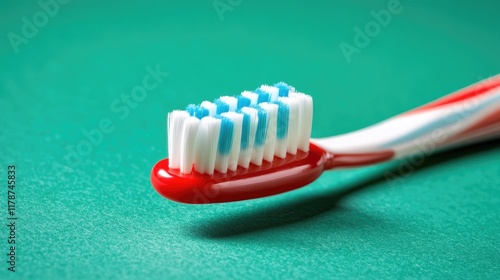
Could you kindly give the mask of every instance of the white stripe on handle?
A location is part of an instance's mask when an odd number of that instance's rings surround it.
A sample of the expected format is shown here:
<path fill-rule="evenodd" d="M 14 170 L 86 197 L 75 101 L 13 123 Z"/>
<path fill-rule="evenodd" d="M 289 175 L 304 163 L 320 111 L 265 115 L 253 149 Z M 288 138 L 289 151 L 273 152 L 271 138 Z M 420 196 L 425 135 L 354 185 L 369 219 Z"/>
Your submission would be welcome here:
<path fill-rule="evenodd" d="M 500 75 L 497 75 L 435 101 L 409 112 L 394 117 L 369 127 L 350 133 L 326 138 L 312 139 L 311 142 L 334 154 L 365 153 L 384 151 L 394 151 L 396 158 L 404 157 L 414 153 L 431 153 L 438 149 L 444 149 L 500 137 Z"/>

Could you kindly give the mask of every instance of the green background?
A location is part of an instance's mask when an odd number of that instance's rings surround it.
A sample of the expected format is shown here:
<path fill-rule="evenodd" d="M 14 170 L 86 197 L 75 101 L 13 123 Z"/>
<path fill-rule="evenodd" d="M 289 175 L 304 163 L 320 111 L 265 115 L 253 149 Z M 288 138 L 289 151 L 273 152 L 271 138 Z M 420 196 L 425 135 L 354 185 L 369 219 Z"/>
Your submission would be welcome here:
<path fill-rule="evenodd" d="M 263 199 L 216 205 L 181 205 L 162 198 L 150 187 L 149 172 L 155 162 L 166 156 L 166 113 L 176 108 L 257 87 L 262 83 L 286 82 L 313 96 L 315 105 L 312 137 L 330 136 L 362 128 L 500 72 L 500 6 L 497 1 L 463 1 L 401 0 L 402 10 L 348 61 L 338 46 L 343 42 L 354 45 L 355 27 L 364 28 L 373 18 L 369 11 L 386 9 L 388 1 L 280 1 L 244 0 L 219 16 L 212 1 L 95 1 L 73 0 L 59 7 L 59 11 L 16 51 L 8 38 L 10 31 L 21 36 L 24 16 L 33 23 L 33 14 L 43 10 L 36 1 L 7 0 L 0 3 L 0 123 L 1 225 L 7 224 L 7 165 L 17 165 L 17 273 L 8 272 L 6 260 L 8 229 L 0 227 L 0 278 L 72 279 L 203 278 L 435 278 L 496 279 L 500 278 L 500 141 L 496 141 L 433 156 L 403 174 L 398 181 L 386 181 L 385 172 L 397 173 L 402 164 L 394 163 L 360 169 L 327 172 L 310 186 L 288 193 Z M 124 117 L 112 109 L 112 104 L 136 87 L 148 73 L 146 67 L 157 67 L 170 74 Z M 83 131 L 96 129 L 106 117 L 114 129 L 80 159 L 68 158 L 68 149 L 86 141 Z"/>

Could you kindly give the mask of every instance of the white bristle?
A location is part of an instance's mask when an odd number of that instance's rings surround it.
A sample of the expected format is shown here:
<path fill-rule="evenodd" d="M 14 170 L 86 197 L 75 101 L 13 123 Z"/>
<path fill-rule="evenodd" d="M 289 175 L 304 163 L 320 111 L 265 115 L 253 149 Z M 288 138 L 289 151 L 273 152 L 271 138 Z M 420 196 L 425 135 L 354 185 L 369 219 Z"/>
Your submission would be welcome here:
<path fill-rule="evenodd" d="M 233 140 L 231 150 L 229 154 L 228 163 L 228 169 L 232 171 L 236 171 L 237 170 L 239 154 L 240 154 L 241 139 L 242 129 L 243 115 L 239 113 L 231 112 L 223 113 L 221 115 L 229 119 L 233 122 L 234 127 L 233 134 Z"/>
<path fill-rule="evenodd" d="M 269 93 L 270 93 L 270 102 L 276 102 L 279 96 L 279 89 L 276 87 L 267 85 L 263 85 L 259 88 L 261 89 Z"/>
<path fill-rule="evenodd" d="M 229 162 L 229 153 L 225 154 L 221 154 L 220 151 L 217 151 L 217 154 L 215 158 L 215 166 L 214 164 L 215 170 L 216 170 L 222 173 L 226 173 Z M 223 135 L 221 132 L 219 137 L 222 137 L 233 138 L 233 133 L 232 133 L 229 135 Z"/>
<path fill-rule="evenodd" d="M 229 155 L 222 155 L 219 153 L 217 153 L 217 154 L 214 167 L 216 171 L 223 173 L 226 173 L 228 168 Z"/>
<path fill-rule="evenodd" d="M 256 140 L 254 144 L 253 149 L 251 160 L 251 163 L 256 164 L 254 165 L 260 166 L 262 165 L 265 146 L 265 140 L 268 138 L 266 137 L 265 136 L 264 142 L 264 143 L 263 143 L 259 145 L 257 143 L 257 133 L 255 137 Z M 267 131 L 269 124 L 269 119 L 267 116 L 267 112 L 265 118 L 262 118 L 258 117 L 257 128 L 262 125 L 264 125 L 265 129 L 266 136 L 267 136 Z M 258 129 L 257 130 L 256 132 L 258 132 Z"/>
<path fill-rule="evenodd" d="M 299 100 L 299 129 L 298 136 L 299 134 L 298 145 L 298 149 L 299 149 L 305 152 L 309 152 L 309 145 L 312 126 L 313 110 L 313 106 L 312 97 L 303 93 L 291 92 L 288 96 L 296 98 Z"/>
<path fill-rule="evenodd" d="M 200 105 L 205 108 L 209 111 L 209 116 L 215 116 L 216 114 L 217 109 L 217 105 L 215 103 L 208 101 L 203 101 Z"/>
<path fill-rule="evenodd" d="M 243 113 L 249 114 L 250 118 L 250 123 L 249 136 L 248 147 L 245 149 L 240 151 L 240 153 L 238 163 L 241 167 L 248 168 L 252 156 L 253 150 L 258 121 L 258 112 L 255 108 L 245 107 L 241 109 Z"/>
<path fill-rule="evenodd" d="M 275 153 L 274 154 L 275 156 L 281 158 L 285 158 L 287 153 L 287 145 L 289 136 L 289 129 L 287 129 L 285 134 L 281 139 L 277 138 L 276 139 Z M 278 118 L 277 127 L 280 126 L 279 120 Z"/>
<path fill-rule="evenodd" d="M 238 102 L 237 98 L 236 98 L 232 96 L 224 96 L 220 97 L 221 100 L 229 105 L 229 111 L 236 111 L 237 107 L 237 102 Z"/>
<path fill-rule="evenodd" d="M 180 169 L 181 173 L 190 174 L 192 171 L 193 166 L 195 157 L 195 147 L 200 121 L 197 117 L 189 117 L 184 123 L 182 131 L 181 140 L 182 140 L 180 150 Z"/>
<path fill-rule="evenodd" d="M 250 99 L 251 101 L 251 105 L 257 105 L 258 101 L 258 94 L 255 93 L 250 91 L 243 91 L 241 94 L 241 95 Z"/>
<path fill-rule="evenodd" d="M 190 117 L 189 113 L 185 111 L 175 110 L 168 114 L 167 128 L 168 134 L 168 140 L 169 168 L 178 169 L 180 166 L 180 162 L 181 154 L 180 150 L 182 141 L 181 137 L 183 125 L 186 119 Z"/>
<path fill-rule="evenodd" d="M 289 109 L 289 119 L 288 134 L 287 149 L 287 153 L 294 155 L 297 153 L 299 126 L 299 107 L 300 101 L 298 98 L 290 97 L 280 97 L 278 100 L 288 105 Z"/>
<path fill-rule="evenodd" d="M 217 149 L 220 127 L 220 120 L 212 117 L 204 117 L 200 122 L 198 131 L 197 136 L 195 152 L 195 158 L 194 167 L 196 171 L 203 174 L 204 173 L 212 175 L 214 172 Z"/>
<path fill-rule="evenodd" d="M 263 159 L 267 161 L 272 161 L 274 157 L 276 143 L 277 121 L 277 116 L 278 106 L 279 105 L 265 102 L 258 105 L 267 112 L 268 120 L 268 127 L 266 141 L 264 149 Z"/>

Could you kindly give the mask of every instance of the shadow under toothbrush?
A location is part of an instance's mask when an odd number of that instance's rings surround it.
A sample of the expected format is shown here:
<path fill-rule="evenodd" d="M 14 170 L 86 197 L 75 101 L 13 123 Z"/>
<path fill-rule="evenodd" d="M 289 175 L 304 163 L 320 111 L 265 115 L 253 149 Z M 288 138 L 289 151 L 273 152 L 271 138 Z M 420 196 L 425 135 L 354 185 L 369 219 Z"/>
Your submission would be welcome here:
<path fill-rule="evenodd" d="M 214 220 L 210 220 L 203 224 L 199 224 L 194 228 L 190 228 L 189 232 L 193 233 L 197 236 L 204 238 L 225 238 L 257 232 L 301 222 L 320 215 L 327 212 L 342 208 L 338 203 L 343 199 L 364 189 L 386 181 L 385 175 L 387 171 L 396 174 L 398 166 L 391 165 L 388 169 L 379 173 L 376 176 L 332 192 L 302 199 L 302 198 L 276 206 L 251 213 L 239 213 L 229 214 L 225 217 Z M 427 157 L 421 165 L 415 167 L 414 173 L 418 172 L 439 164 L 472 155 L 496 149 L 500 149 L 500 139 L 496 139 L 485 142 L 435 154 Z"/>

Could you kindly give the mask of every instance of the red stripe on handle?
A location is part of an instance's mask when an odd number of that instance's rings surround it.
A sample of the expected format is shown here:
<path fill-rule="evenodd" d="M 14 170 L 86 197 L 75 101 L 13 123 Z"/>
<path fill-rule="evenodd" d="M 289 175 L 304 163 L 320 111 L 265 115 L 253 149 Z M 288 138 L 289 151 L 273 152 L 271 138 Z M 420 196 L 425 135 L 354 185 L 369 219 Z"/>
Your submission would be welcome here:
<path fill-rule="evenodd" d="M 427 110 L 429 109 L 451 104 L 466 100 L 474 97 L 486 94 L 493 89 L 500 87 L 500 75 L 498 75 L 484 80 L 465 88 L 444 97 L 432 102 L 405 113 L 409 114 Z"/>

